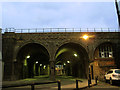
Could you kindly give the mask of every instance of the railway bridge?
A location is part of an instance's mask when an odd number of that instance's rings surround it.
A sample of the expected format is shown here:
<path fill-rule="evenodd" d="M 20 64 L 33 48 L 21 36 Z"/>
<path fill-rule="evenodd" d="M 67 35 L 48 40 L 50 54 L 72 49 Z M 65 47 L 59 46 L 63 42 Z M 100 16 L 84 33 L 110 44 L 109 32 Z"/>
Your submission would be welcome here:
<path fill-rule="evenodd" d="M 106 71 L 111 68 L 120 68 L 120 33 L 118 32 L 31 32 L 27 33 L 23 32 L 17 32 L 13 31 L 9 32 L 7 31 L 2 34 L 2 50 L 3 56 L 2 60 L 4 69 L 3 71 L 4 75 L 3 75 L 4 80 L 17 80 L 25 78 L 31 78 L 35 76 L 44 75 L 49 75 L 50 79 L 54 80 L 56 75 L 64 75 L 78 77 L 83 78 L 87 78 L 89 73 L 90 73 L 91 77 L 94 78 L 98 75 L 99 79 L 103 79 L 103 77 Z"/>

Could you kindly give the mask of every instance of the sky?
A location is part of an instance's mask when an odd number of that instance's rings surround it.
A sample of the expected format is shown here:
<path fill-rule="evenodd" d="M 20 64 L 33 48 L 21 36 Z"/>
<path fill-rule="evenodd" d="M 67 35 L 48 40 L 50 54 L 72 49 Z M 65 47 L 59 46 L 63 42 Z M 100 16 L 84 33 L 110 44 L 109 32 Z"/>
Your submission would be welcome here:
<path fill-rule="evenodd" d="M 14 28 L 18 29 L 27 28 L 118 28 L 117 14 L 116 12 L 115 3 L 113 2 L 3 2 L 2 5 L 2 26 L 0 26 L 4 29 L 5 28 Z"/>

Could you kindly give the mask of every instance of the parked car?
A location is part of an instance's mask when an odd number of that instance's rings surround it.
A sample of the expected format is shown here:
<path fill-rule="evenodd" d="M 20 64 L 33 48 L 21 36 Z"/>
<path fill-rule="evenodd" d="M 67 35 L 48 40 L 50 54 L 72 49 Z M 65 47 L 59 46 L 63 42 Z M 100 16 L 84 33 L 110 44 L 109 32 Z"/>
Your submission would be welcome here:
<path fill-rule="evenodd" d="M 120 81 L 120 69 L 111 69 L 105 74 L 104 78 L 106 83 L 108 80 L 110 84 L 113 84 L 115 82 Z"/>

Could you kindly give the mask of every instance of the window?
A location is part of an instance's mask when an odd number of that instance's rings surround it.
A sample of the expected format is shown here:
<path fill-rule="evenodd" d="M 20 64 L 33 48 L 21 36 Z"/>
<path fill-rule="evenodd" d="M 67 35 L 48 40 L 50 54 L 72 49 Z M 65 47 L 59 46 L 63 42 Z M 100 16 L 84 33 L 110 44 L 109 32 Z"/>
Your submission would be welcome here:
<path fill-rule="evenodd" d="M 106 74 L 110 74 L 114 72 L 113 71 L 110 71 Z"/>
<path fill-rule="evenodd" d="M 120 70 L 115 70 L 115 74 L 116 73 L 120 74 Z"/>
<path fill-rule="evenodd" d="M 99 57 L 104 58 L 109 58 L 113 57 L 113 55 L 112 46 L 109 44 L 103 44 L 105 45 L 101 45 L 99 48 Z"/>

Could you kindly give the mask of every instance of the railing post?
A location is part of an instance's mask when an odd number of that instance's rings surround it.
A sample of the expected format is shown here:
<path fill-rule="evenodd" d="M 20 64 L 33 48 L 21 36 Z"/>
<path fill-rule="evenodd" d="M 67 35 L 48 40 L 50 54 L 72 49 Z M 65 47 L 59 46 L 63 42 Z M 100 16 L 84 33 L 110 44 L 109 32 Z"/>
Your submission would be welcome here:
<path fill-rule="evenodd" d="M 89 32 L 88 29 L 87 27 L 87 32 Z"/>
<path fill-rule="evenodd" d="M 73 27 L 73 31 L 74 33 L 74 29 Z"/>
<path fill-rule="evenodd" d="M 94 32 L 96 32 L 95 29 L 94 27 Z"/>
<path fill-rule="evenodd" d="M 21 32 L 22 34 L 22 30 L 21 28 Z"/>
<path fill-rule="evenodd" d="M 44 32 L 44 27 L 43 29 L 43 34 Z"/>
<path fill-rule="evenodd" d="M 101 27 L 101 32 L 103 32 L 103 29 Z"/>
<path fill-rule="evenodd" d="M 36 34 L 37 32 L 37 27 L 36 29 Z"/>
<path fill-rule="evenodd" d="M 52 28 L 50 28 L 50 32 L 52 32 Z"/>
<path fill-rule="evenodd" d="M 34 90 L 34 85 L 31 85 L 31 90 Z"/>
<path fill-rule="evenodd" d="M 108 27 L 108 32 L 110 32 L 110 29 Z"/>
<path fill-rule="evenodd" d="M 76 89 L 78 89 L 78 80 L 76 80 Z"/>
<path fill-rule="evenodd" d="M 56 82 L 58 82 L 58 90 L 61 90 L 61 84 L 60 80 Z"/>
<path fill-rule="evenodd" d="M 66 33 L 66 29 L 65 27 L 65 31 Z"/>

